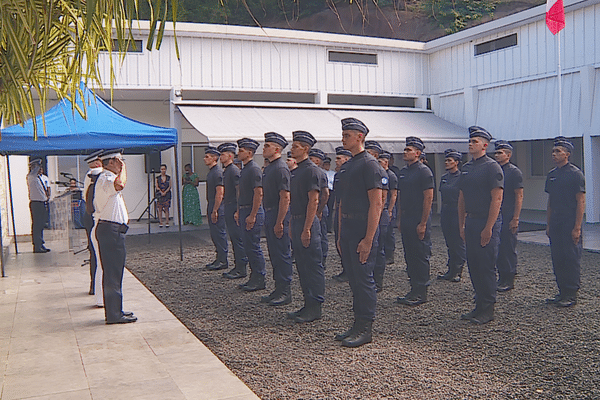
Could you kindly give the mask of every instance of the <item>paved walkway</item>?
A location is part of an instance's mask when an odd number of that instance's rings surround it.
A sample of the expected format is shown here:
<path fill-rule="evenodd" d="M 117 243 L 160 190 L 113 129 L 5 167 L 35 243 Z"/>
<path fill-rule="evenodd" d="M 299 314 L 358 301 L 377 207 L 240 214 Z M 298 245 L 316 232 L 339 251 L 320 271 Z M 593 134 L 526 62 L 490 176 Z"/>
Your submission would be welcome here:
<path fill-rule="evenodd" d="M 48 244 L 53 251 L 47 254 L 33 254 L 26 244 L 20 244 L 21 254 L 9 256 L 6 262 L 6 278 L 0 278 L 0 384 L 2 388 L 0 398 L 4 400 L 19 399 L 71 400 L 88 399 L 221 399 L 225 400 L 258 399 L 256 395 L 228 369 L 134 277 L 127 270 L 124 279 L 124 309 L 134 311 L 139 319 L 137 323 L 121 325 L 104 325 L 104 310 L 93 307 L 93 297 L 87 294 L 89 282 L 89 267 L 81 267 L 85 254 L 75 255 L 59 248 L 60 244 L 56 242 Z"/>

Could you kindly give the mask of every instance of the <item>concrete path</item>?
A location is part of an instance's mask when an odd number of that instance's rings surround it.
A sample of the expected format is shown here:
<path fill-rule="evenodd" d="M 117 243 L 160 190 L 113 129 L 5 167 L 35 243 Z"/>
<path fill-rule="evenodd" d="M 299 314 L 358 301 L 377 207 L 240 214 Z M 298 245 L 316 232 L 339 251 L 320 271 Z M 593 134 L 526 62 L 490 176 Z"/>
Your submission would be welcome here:
<path fill-rule="evenodd" d="M 93 297 L 87 294 L 89 282 L 89 266 L 81 267 L 86 252 L 76 256 L 58 248 L 59 242 L 48 244 L 53 251 L 46 254 L 32 254 L 28 246 L 21 244 L 20 249 L 24 253 L 9 256 L 6 262 L 6 278 L 0 278 L 0 380 L 2 400 L 23 399 L 69 400 L 90 399 L 195 399 L 224 400 L 259 399 L 256 395 L 242 382 L 147 290 L 140 282 L 127 271 L 124 278 L 124 309 L 135 312 L 139 322 L 122 325 L 104 325 L 104 311 L 94 307 Z"/>

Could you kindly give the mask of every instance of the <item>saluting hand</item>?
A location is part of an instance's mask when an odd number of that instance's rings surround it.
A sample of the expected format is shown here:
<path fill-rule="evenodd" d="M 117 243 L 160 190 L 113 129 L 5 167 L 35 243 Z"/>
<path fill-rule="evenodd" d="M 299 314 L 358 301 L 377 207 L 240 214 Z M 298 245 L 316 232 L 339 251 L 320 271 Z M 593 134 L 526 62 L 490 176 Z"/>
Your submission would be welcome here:
<path fill-rule="evenodd" d="M 372 242 L 367 241 L 364 237 L 359 243 L 357 247 L 357 253 L 359 253 L 359 260 L 361 264 L 365 264 L 367 262 L 372 246 Z"/>
<path fill-rule="evenodd" d="M 574 244 L 577 245 L 581 237 L 581 229 L 575 228 L 574 227 L 571 234 Z"/>
<path fill-rule="evenodd" d="M 426 232 L 426 224 L 419 223 L 416 228 L 417 233 L 419 240 L 423 240 Z"/>
<path fill-rule="evenodd" d="M 282 238 L 284 231 L 284 229 L 283 222 L 279 224 L 275 224 L 274 229 L 274 233 L 277 238 L 280 239 Z"/>
<path fill-rule="evenodd" d="M 481 233 L 481 243 L 480 241 L 481 247 L 485 247 L 490 242 L 492 234 L 492 230 L 491 228 L 489 229 L 484 228 Z"/>
<path fill-rule="evenodd" d="M 310 244 L 311 238 L 311 234 L 310 230 L 303 230 L 301 234 L 301 239 L 302 245 L 306 248 L 308 248 Z"/>

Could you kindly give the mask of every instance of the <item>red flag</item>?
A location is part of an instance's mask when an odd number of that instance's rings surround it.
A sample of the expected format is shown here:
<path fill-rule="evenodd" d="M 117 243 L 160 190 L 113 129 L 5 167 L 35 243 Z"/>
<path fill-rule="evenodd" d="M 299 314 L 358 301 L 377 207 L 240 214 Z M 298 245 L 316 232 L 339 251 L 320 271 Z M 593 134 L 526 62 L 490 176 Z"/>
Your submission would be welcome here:
<path fill-rule="evenodd" d="M 550 31 L 555 35 L 561 30 L 565 27 L 565 15 L 564 11 L 563 0 L 547 0 L 546 9 L 546 23 Z"/>

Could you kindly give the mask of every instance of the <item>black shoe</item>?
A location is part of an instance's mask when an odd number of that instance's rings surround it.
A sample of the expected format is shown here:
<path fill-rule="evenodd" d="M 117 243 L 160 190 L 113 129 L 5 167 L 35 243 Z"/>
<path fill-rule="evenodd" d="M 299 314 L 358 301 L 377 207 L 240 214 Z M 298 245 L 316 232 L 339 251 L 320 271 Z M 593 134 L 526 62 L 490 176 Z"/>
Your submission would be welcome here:
<path fill-rule="evenodd" d="M 514 281 L 512 280 L 506 280 L 503 282 L 499 283 L 497 287 L 497 291 L 503 293 L 501 292 L 506 292 L 512 290 L 514 287 Z"/>
<path fill-rule="evenodd" d="M 372 321 L 359 321 L 356 328 L 355 332 L 350 336 L 342 340 L 342 346 L 347 347 L 355 348 L 363 345 L 372 341 Z"/>
<path fill-rule="evenodd" d="M 481 311 L 479 306 L 476 306 L 471 312 L 463 314 L 460 317 L 461 320 L 470 320 L 475 317 L 479 315 Z"/>
<path fill-rule="evenodd" d="M 34 249 L 33 253 L 45 253 L 49 252 L 49 250 L 42 248 L 37 248 L 39 249 Z"/>
<path fill-rule="evenodd" d="M 256 274 L 251 274 L 251 278 L 250 279 L 246 284 L 240 285 L 241 289 L 247 292 L 252 292 L 260 290 L 264 290 L 266 288 L 265 281 L 265 277 L 264 275 Z"/>
<path fill-rule="evenodd" d="M 449 279 L 447 280 L 450 282 L 456 283 L 461 282 L 461 274 L 456 274 Z"/>
<path fill-rule="evenodd" d="M 391 258 L 386 258 L 386 265 L 390 265 L 395 263 L 394 257 L 389 257 Z"/>
<path fill-rule="evenodd" d="M 420 293 L 410 291 L 407 295 L 403 297 L 399 297 L 396 299 L 396 303 L 411 306 L 416 306 L 424 303 L 427 301 L 427 297 L 426 292 Z"/>
<path fill-rule="evenodd" d="M 471 318 L 470 321 L 471 322 L 475 324 L 480 325 L 486 324 L 494 320 L 494 304 L 492 303 L 486 307 L 477 315 Z"/>
<path fill-rule="evenodd" d="M 214 260 L 214 261 L 208 264 L 206 264 L 206 269 L 208 269 L 213 266 L 219 263 L 219 260 Z"/>
<path fill-rule="evenodd" d="M 281 294 L 276 297 L 273 298 L 269 303 L 270 306 L 280 306 L 290 304 L 292 301 L 291 291 L 289 288 L 286 290 L 284 290 Z"/>
<path fill-rule="evenodd" d="M 321 303 L 318 303 L 311 306 L 304 308 L 304 311 L 299 315 L 294 318 L 294 322 L 303 323 L 312 322 L 316 320 L 321 318 L 322 314 L 321 309 Z"/>
<path fill-rule="evenodd" d="M 124 316 L 128 316 L 129 317 L 134 315 L 134 313 L 130 311 L 124 311 L 122 312 Z"/>
<path fill-rule="evenodd" d="M 559 292 L 559 294 L 557 294 L 553 297 L 545 300 L 546 304 L 555 305 L 561 301 L 562 300 L 562 296 Z"/>
<path fill-rule="evenodd" d="M 342 341 L 347 338 L 355 334 L 357 328 L 357 324 L 359 324 L 355 321 L 350 329 L 342 333 L 336 334 L 334 338 L 335 341 Z"/>
<path fill-rule="evenodd" d="M 260 302 L 263 303 L 270 303 L 270 301 L 279 296 L 279 293 L 277 289 L 276 289 L 267 296 L 263 296 L 260 298 Z"/>
<path fill-rule="evenodd" d="M 294 319 L 299 316 L 303 314 L 306 308 L 304 305 L 303 307 L 296 311 L 287 313 L 287 318 L 290 319 Z"/>
<path fill-rule="evenodd" d="M 226 269 L 228 268 L 228 264 L 225 262 L 219 262 L 215 264 L 213 264 L 213 265 L 206 268 L 206 269 L 210 271 L 214 271 Z"/>
<path fill-rule="evenodd" d="M 376 284 L 376 293 L 378 293 L 382 292 L 383 288 L 381 285 Z"/>
<path fill-rule="evenodd" d="M 577 300 L 576 297 L 570 296 L 566 297 L 564 297 L 559 300 L 555 305 L 556 307 L 560 307 L 564 308 L 571 307 L 577 304 Z"/>
<path fill-rule="evenodd" d="M 245 267 L 242 269 L 238 269 L 237 267 L 228 272 L 225 272 L 222 274 L 224 278 L 231 279 L 238 279 L 245 278 L 247 275 L 245 268 Z"/>
<path fill-rule="evenodd" d="M 333 276 L 333 279 L 339 282 L 348 282 L 349 279 L 348 278 L 347 274 L 344 272 L 341 273 Z"/>
<path fill-rule="evenodd" d="M 133 316 L 134 315 L 126 316 L 128 315 L 124 315 L 120 318 L 114 321 L 106 321 L 106 324 L 119 324 L 132 323 L 137 321 L 137 317 Z"/>
<path fill-rule="evenodd" d="M 47 252 L 50 252 L 51 250 L 42 245 L 41 249 Z"/>
<path fill-rule="evenodd" d="M 449 281 L 453 276 L 453 274 L 449 269 L 446 273 L 438 275 L 437 278 L 439 280 L 445 280 Z"/>

